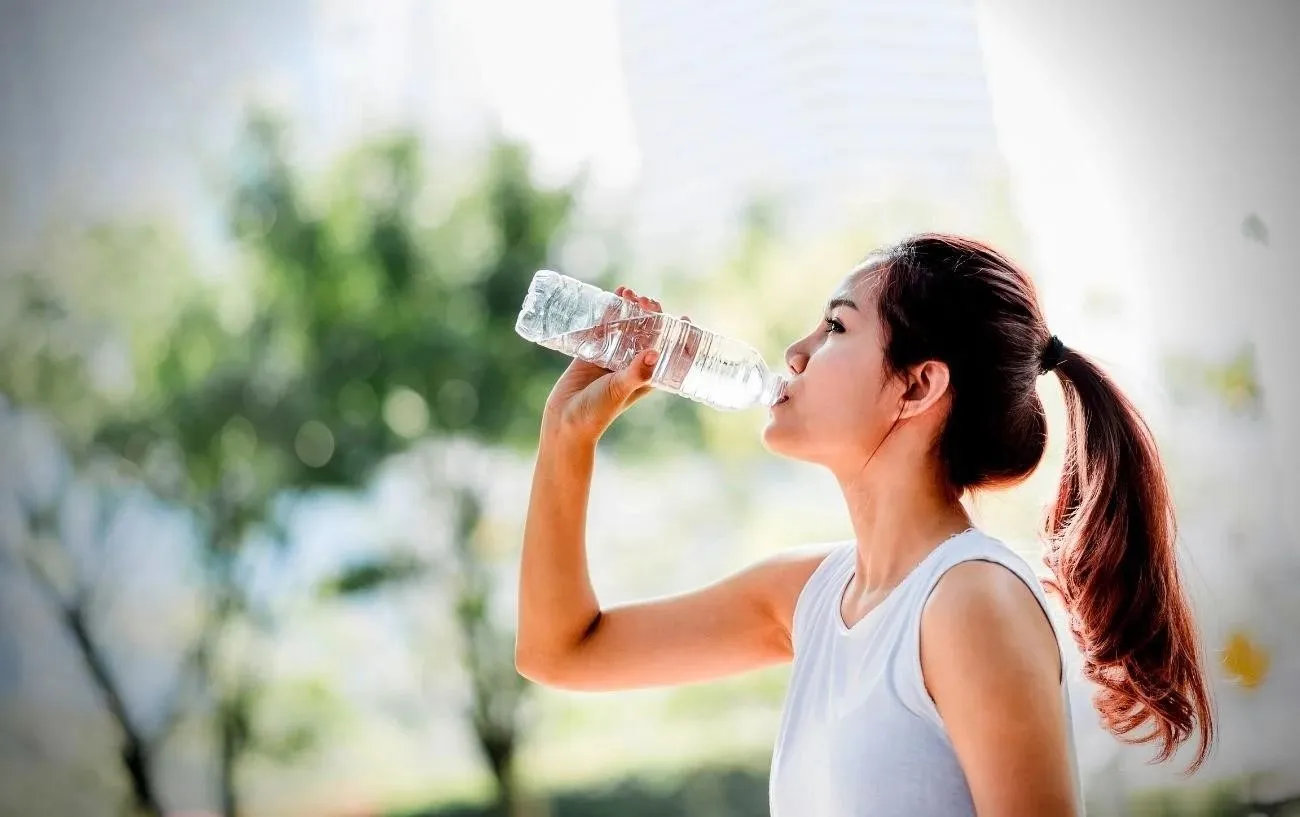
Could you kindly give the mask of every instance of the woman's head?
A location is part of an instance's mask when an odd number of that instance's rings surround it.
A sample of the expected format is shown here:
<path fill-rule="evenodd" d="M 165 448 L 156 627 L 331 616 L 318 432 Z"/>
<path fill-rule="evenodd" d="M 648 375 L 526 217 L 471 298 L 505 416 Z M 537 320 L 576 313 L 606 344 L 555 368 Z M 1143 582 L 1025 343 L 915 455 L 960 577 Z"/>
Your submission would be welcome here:
<path fill-rule="evenodd" d="M 841 476 L 865 473 L 872 462 L 894 468 L 910 457 L 933 472 L 952 494 L 1016 485 L 1035 471 L 1046 449 L 1047 420 L 1035 383 L 1045 368 L 1053 368 L 1062 383 L 1067 411 L 1066 467 L 1044 527 L 1053 579 L 1047 586 L 1061 597 L 1085 660 L 1085 674 L 1101 688 L 1095 702 L 1109 728 L 1130 741 L 1159 740 L 1162 760 L 1199 727 L 1199 766 L 1214 735 L 1211 710 L 1196 634 L 1178 576 L 1172 503 L 1159 455 L 1148 427 L 1114 383 L 1089 358 L 1060 345 L 1047 327 L 1030 277 L 1010 260 L 977 240 L 923 233 L 871 254 L 837 286 L 817 327 L 786 350 L 791 377 L 787 401 L 774 407 L 763 440 L 774 452 L 824 465 Z"/>
<path fill-rule="evenodd" d="M 818 328 L 786 350 L 792 377 L 788 401 L 775 409 L 764 439 L 774 451 L 826 465 L 836 471 L 862 466 L 887 436 L 897 435 L 904 424 L 955 492 L 1014 484 L 1030 475 L 1045 451 L 1046 419 L 1034 386 L 1049 336 L 1030 279 L 997 252 L 975 241 L 925 233 L 869 255 L 838 287 Z"/>

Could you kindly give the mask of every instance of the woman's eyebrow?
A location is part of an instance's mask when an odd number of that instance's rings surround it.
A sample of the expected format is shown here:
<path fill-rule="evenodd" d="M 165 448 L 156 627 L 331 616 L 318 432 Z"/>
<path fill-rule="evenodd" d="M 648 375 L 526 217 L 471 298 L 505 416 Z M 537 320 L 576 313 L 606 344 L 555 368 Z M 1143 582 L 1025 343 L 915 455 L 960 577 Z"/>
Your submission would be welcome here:
<path fill-rule="evenodd" d="M 837 297 L 832 299 L 827 303 L 826 310 L 829 312 L 837 307 L 842 306 L 856 310 L 858 309 L 857 305 L 850 299 L 846 297 Z"/>

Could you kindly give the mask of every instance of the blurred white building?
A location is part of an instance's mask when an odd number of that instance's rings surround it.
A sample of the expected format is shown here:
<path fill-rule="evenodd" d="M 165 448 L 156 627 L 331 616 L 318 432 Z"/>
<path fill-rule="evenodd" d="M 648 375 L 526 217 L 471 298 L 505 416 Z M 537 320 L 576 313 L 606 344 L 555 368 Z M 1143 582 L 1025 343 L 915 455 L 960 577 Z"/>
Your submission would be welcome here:
<path fill-rule="evenodd" d="M 813 224 L 828 226 L 848 213 L 843 204 L 892 184 L 921 184 L 945 194 L 967 188 L 995 159 L 997 147 L 979 49 L 974 5 L 963 0 L 916 0 L 908 3 L 862 0 L 788 3 L 777 0 L 720 0 L 702 5 L 680 0 L 618 0 L 618 16 L 625 77 L 641 162 L 635 221 L 640 244 L 651 250 L 664 243 L 670 256 L 712 247 L 755 193 L 783 196 L 795 231 Z"/>
<path fill-rule="evenodd" d="M 1060 0 L 980 0 L 980 24 L 999 133 L 1038 260 L 1053 282 L 1047 313 L 1065 341 L 1106 359 L 1149 416 L 1185 493 L 1177 497 L 1185 575 L 1196 605 L 1220 714 L 1219 749 L 1192 784 L 1248 773 L 1258 775 L 1256 797 L 1280 798 L 1300 795 L 1300 735 L 1294 728 L 1300 696 L 1300 651 L 1295 647 L 1300 550 L 1296 545 L 1300 483 L 1300 394 L 1294 357 L 1300 338 L 1294 311 L 1300 239 L 1300 169 L 1294 145 L 1300 102 L 1294 86 L 1300 71 L 1300 5 L 1280 1 L 1245 4 L 1133 4 L 1112 0 L 1083 4 Z M 1186 352 L 1216 363 L 1241 348 L 1251 348 L 1262 402 L 1260 417 L 1172 405 L 1161 377 L 1163 355 Z M 1186 784 L 1175 765 L 1148 767 L 1147 753 L 1102 740 L 1085 747 L 1080 759 L 1096 762 L 1099 750 L 1116 752 L 1115 764 L 1095 772 L 1109 786 L 1122 771 L 1127 785 Z M 1119 294 L 1117 316 L 1104 323 L 1088 305 L 1099 285 Z M 1260 658 L 1241 659 L 1246 642 Z"/>

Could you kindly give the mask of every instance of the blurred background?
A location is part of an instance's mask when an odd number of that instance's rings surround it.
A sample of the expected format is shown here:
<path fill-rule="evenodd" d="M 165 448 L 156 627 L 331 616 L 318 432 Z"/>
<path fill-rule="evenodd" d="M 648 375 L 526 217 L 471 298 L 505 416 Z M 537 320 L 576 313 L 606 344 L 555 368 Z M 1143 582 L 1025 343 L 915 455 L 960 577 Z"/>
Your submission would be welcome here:
<path fill-rule="evenodd" d="M 709 0 L 370 0 L 3 1 L 0 36 L 0 812 L 15 815 L 766 815 L 766 775 L 788 668 L 669 690 L 574 695 L 531 686 L 513 671 L 516 562 L 541 406 L 567 359 L 519 339 L 512 325 L 532 272 L 548 266 L 608 288 L 625 283 L 704 325 L 758 346 L 771 362 L 813 323 L 838 278 L 871 249 L 921 229 L 966 233 L 993 243 L 1032 270 L 1055 332 L 1111 369 L 1156 429 L 1174 481 L 1187 583 L 1198 610 L 1223 731 L 1219 750 L 1193 778 L 1103 733 L 1080 680 L 1074 717 L 1090 815 L 1287 814 L 1300 797 L 1300 593 L 1294 319 L 1300 180 L 1294 154 L 1300 8 L 1291 2 L 1129 4 L 1056 0 Z M 719 413 L 661 393 L 622 417 L 601 447 L 589 527 L 591 572 L 606 604 L 693 588 L 784 547 L 852 535 L 828 475 L 766 454 L 757 439 L 764 412 Z M 977 521 L 1039 565 L 1038 521 L 1059 476 L 1063 419 L 1056 380 L 1041 380 L 1053 432 L 1048 459 L 1024 487 L 978 501 Z"/>

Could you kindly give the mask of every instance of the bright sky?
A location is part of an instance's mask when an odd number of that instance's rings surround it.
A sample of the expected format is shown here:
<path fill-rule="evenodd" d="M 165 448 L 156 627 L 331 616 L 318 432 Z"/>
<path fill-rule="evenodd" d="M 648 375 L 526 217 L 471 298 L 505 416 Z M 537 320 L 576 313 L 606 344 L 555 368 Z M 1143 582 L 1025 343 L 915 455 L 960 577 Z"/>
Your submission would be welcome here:
<path fill-rule="evenodd" d="M 250 0 L 200 7 L 187 4 L 162 10 L 140 1 L 109 12 L 92 3 L 73 11 L 28 0 L 0 30 L 0 65 L 9 81 L 0 90 L 0 188 L 14 197 L 1 211 L 0 237 L 28 238 L 44 219 L 77 213 L 129 215 L 133 211 L 203 214 L 213 175 L 225 157 L 247 103 L 271 103 L 292 117 L 296 144 L 324 157 L 389 124 L 412 124 L 445 138 L 474 140 L 484 114 L 535 148 L 540 170 L 551 178 L 567 178 L 587 164 L 600 185 L 620 187 L 636 179 L 638 156 L 622 80 L 613 0 L 557 0 L 543 4 L 514 0 L 380 0 L 361 5 L 343 0 L 286 0 L 267 9 Z"/>
<path fill-rule="evenodd" d="M 637 172 L 638 160 L 631 117 L 624 89 L 613 0 L 558 0 L 541 4 L 527 0 L 454 0 L 459 21 L 464 24 L 474 49 L 484 90 L 496 108 L 504 129 L 533 143 L 545 172 L 563 173 L 588 161 L 603 182 L 616 185 L 632 182 Z"/>

